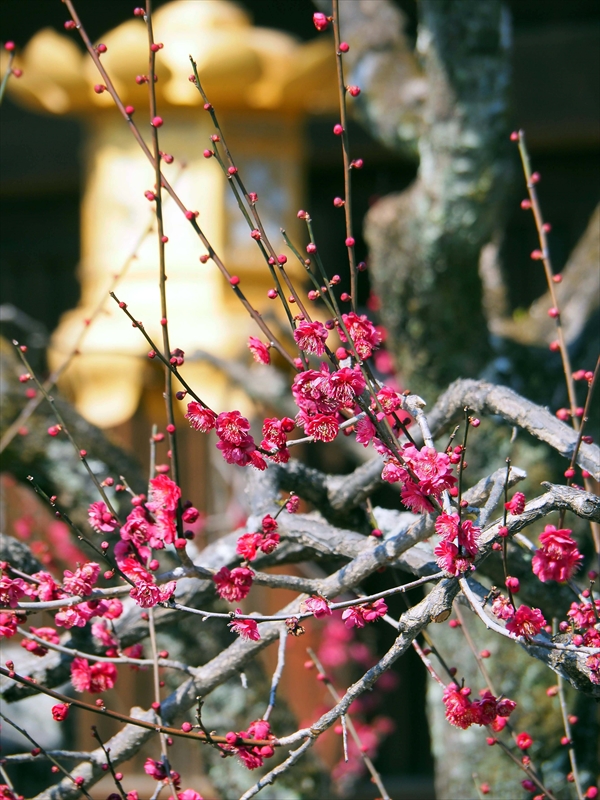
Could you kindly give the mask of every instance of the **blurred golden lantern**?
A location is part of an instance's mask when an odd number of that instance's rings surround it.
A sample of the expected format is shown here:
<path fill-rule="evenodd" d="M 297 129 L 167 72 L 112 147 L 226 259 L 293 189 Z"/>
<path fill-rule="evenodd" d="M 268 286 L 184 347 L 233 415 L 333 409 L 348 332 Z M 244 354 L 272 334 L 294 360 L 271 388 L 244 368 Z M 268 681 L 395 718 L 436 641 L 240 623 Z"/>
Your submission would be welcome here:
<path fill-rule="evenodd" d="M 279 227 L 295 232 L 303 191 L 303 117 L 336 107 L 335 66 L 330 42 L 323 39 L 303 45 L 281 31 L 253 27 L 245 11 L 225 0 L 178 0 L 161 7 L 153 17 L 155 40 L 164 44 L 157 57 L 157 105 L 165 124 L 160 129 L 160 149 L 175 156 L 175 162 L 162 168 L 188 208 L 199 210 L 201 227 L 232 273 L 238 274 L 251 304 L 264 309 L 271 284 L 268 272 L 216 161 L 202 157 L 213 129 L 197 89 L 188 79 L 191 70 L 189 54 L 197 61 L 200 79 L 218 114 L 248 190 L 259 193 L 258 209 L 275 248 L 283 245 Z M 80 302 L 78 308 L 64 314 L 53 337 L 49 355 L 51 367 L 60 364 L 77 340 L 84 320 L 89 317 L 150 221 L 152 208 L 143 197 L 154 186 L 154 172 L 107 93 L 96 93 L 93 87 L 102 81 L 91 59 L 79 49 L 71 37 L 46 28 L 32 38 L 15 64 L 24 71 L 21 79 L 8 82 L 12 99 L 29 109 L 59 115 L 77 115 L 85 125 L 84 182 L 81 216 Z M 214 264 L 198 261 L 204 251 L 185 218 L 168 198 L 164 204 L 170 343 L 190 354 L 201 348 L 227 359 L 239 355 L 248 334 L 259 335 Z M 94 423 L 107 428 L 129 420 L 137 408 L 144 382 L 148 344 L 109 298 L 104 311 L 89 328 L 79 355 L 62 378 L 80 412 Z M 134 80 L 149 70 L 146 26 L 136 17 L 101 37 L 108 50 L 101 58 L 124 103 L 136 107 L 135 121 L 149 142 L 148 87 Z M 158 344 L 161 340 L 156 234 L 146 237 L 118 287 L 117 294 Z M 212 406 L 221 408 L 227 388 L 224 380 L 209 367 L 196 362 L 184 365 L 185 377 Z"/>

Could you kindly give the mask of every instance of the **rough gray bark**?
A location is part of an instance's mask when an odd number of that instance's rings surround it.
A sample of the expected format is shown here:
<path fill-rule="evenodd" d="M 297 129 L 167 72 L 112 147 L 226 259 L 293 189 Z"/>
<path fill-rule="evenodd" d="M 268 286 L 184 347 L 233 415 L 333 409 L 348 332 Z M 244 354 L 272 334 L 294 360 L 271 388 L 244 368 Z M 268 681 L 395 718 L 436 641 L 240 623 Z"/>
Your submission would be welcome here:
<path fill-rule="evenodd" d="M 508 151 L 507 92 L 509 84 L 510 22 L 500 0 L 424 0 L 419 5 L 420 12 L 417 46 L 427 84 L 423 128 L 418 144 L 420 162 L 417 180 L 406 192 L 384 198 L 372 208 L 366 220 L 365 233 L 369 245 L 374 287 L 382 302 L 381 314 L 390 333 L 401 374 L 414 391 L 443 386 L 458 375 L 475 376 L 489 356 L 487 326 L 482 309 L 478 266 L 480 250 L 495 230 L 511 175 Z"/>

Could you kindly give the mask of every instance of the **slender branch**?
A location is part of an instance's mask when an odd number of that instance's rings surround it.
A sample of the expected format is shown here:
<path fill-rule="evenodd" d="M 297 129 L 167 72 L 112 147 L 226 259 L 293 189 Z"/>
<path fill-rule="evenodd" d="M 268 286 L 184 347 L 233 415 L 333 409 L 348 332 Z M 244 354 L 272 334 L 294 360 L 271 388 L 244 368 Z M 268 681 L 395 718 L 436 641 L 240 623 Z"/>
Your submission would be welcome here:
<path fill-rule="evenodd" d="M 493 619 L 489 617 L 470 584 L 475 583 L 472 579 L 460 578 L 460 584 L 461 588 L 476 615 L 484 622 L 485 626 L 504 637 L 522 644 L 526 650 L 531 647 L 539 647 L 544 649 L 592 655 L 600 653 L 600 648 L 570 645 L 549 641 L 541 637 L 541 634 L 531 637 L 516 636 Z"/>
<path fill-rule="evenodd" d="M 105 746 L 97 730 L 96 726 L 92 726 L 92 735 L 98 742 L 106 758 L 106 762 L 110 771 L 117 790 L 122 799 L 123 800 L 127 800 L 127 798 L 121 782 L 116 773 L 110 757 L 110 752 Z"/>
<path fill-rule="evenodd" d="M 169 182 L 161 173 L 161 179 L 159 183 L 169 194 L 190 223 L 196 234 L 221 273 L 230 285 L 233 291 L 248 313 L 282 356 L 292 366 L 296 368 L 293 359 L 272 332 L 264 321 L 262 317 L 253 307 L 240 288 L 238 282 L 232 281 L 233 277 L 210 243 L 198 223 L 195 215 L 187 209 Z M 74 7 L 72 0 L 63 0 L 73 20 L 90 56 L 101 75 L 106 88 L 129 127 L 134 137 L 152 166 L 156 166 L 154 157 L 131 117 L 127 112 L 113 84 L 89 38 Z"/>
<path fill-rule="evenodd" d="M 286 627 L 282 626 L 280 633 L 279 643 L 276 668 L 272 678 L 268 706 L 262 718 L 268 720 L 271 713 L 276 703 L 276 693 L 283 671 L 285 664 L 285 656 L 288 633 Z"/>
<path fill-rule="evenodd" d="M 29 741 L 44 754 L 46 758 L 52 762 L 56 768 L 66 776 L 73 784 L 88 800 L 92 800 L 90 795 L 82 784 L 78 783 L 76 779 L 58 762 L 50 752 L 46 750 L 24 729 L 0 711 L 0 718 L 10 725 Z"/>
<path fill-rule="evenodd" d="M 558 695 L 563 724 L 566 736 L 568 740 L 569 756 L 575 786 L 577 794 L 578 800 L 584 800 L 574 745 L 565 694 L 564 681 L 561 675 L 557 675 Z M 556 628 L 556 619 L 553 623 L 553 628 Z"/>
<path fill-rule="evenodd" d="M 553 307 L 556 311 L 555 321 L 559 347 L 569 400 L 573 428 L 577 430 L 579 426 L 577 415 L 577 402 L 571 364 L 560 315 L 560 310 L 555 289 L 554 275 L 550 258 L 547 235 L 547 227 L 544 222 L 537 194 L 536 185 L 537 181 L 532 172 L 529 156 L 525 141 L 525 134 L 523 130 L 518 130 L 518 147 L 525 177 L 532 210 L 538 235 L 545 275 Z"/>
<path fill-rule="evenodd" d="M 33 752 L 3 755 L 2 760 L 8 763 L 26 763 L 34 761 L 53 758 L 58 759 L 85 761 L 94 761 L 93 755 L 86 751 L 52 750 L 46 750 L 34 755 Z"/>
<path fill-rule="evenodd" d="M 158 119 L 155 86 L 156 55 L 152 21 L 152 0 L 146 0 L 146 10 L 145 19 L 148 37 L 149 68 L 148 81 L 151 131 L 155 172 L 155 191 L 154 189 L 159 259 L 159 283 L 164 360 L 170 360 L 170 348 L 166 286 L 165 236 L 164 236 L 161 163 L 161 152 L 159 148 L 158 126 L 153 122 Z M 164 397 L 167 420 L 167 431 L 173 479 L 176 484 L 180 485 L 178 450 L 173 402 L 172 372 L 166 368 L 164 373 L 165 383 Z M 181 497 L 177 502 L 177 512 L 176 521 L 178 538 L 183 538 L 182 508 Z M 175 788 L 171 787 L 175 795 Z"/>
<path fill-rule="evenodd" d="M 260 778 L 258 782 L 241 796 L 239 800 L 249 800 L 261 791 L 265 786 L 273 784 L 278 777 L 288 771 L 304 754 L 314 743 L 315 739 L 307 737 L 300 747 L 296 750 L 291 752 L 287 759 L 273 769 L 264 776 Z"/>
<path fill-rule="evenodd" d="M 391 800 L 379 773 L 376 769 L 371 759 L 363 749 L 362 742 L 354 724 L 349 715 L 345 714 L 341 716 L 343 728 L 348 729 L 352 738 L 355 743 L 365 765 L 371 776 L 373 782 L 380 791 L 382 800 Z M 309 656 L 320 674 L 325 676 L 324 683 L 330 694 L 336 703 L 340 703 L 341 697 L 326 674 L 324 667 L 313 650 L 309 647 L 307 650 Z M 345 761 L 348 761 L 347 751 L 345 753 Z"/>
<path fill-rule="evenodd" d="M 176 365 L 171 364 L 169 360 L 165 357 L 146 331 L 143 323 L 135 318 L 128 309 L 127 304 L 119 300 L 113 291 L 109 294 L 126 315 L 132 322 L 133 326 L 139 329 L 155 354 L 164 365 L 168 371 L 177 377 L 181 384 L 191 396 L 205 408 L 209 408 L 183 378 L 180 374 Z"/>
<path fill-rule="evenodd" d="M 86 452 L 78 446 L 69 429 L 65 421 L 57 407 L 52 396 L 48 393 L 44 386 L 36 376 L 25 355 L 26 347 L 20 346 L 18 341 L 13 340 L 13 344 L 27 371 L 31 376 L 39 390 L 50 405 L 53 412 L 61 428 L 65 433 L 75 451 L 76 455 L 80 459 L 110 512 L 118 521 L 119 518 L 117 513 L 114 509 L 104 489 L 89 465 Z"/>
<path fill-rule="evenodd" d="M 30 639 L 51 650 L 65 654 L 73 658 L 78 657 L 84 658 L 89 661 L 100 663 L 127 664 L 138 666 L 153 666 L 155 663 L 154 659 L 143 659 L 131 658 L 123 655 L 115 657 L 101 656 L 85 652 L 50 642 L 20 627 L 17 627 L 18 632 L 28 639 Z M 194 668 L 178 661 L 174 661 L 167 659 L 158 659 L 159 666 L 179 670 L 189 674 L 194 674 Z"/>
<path fill-rule="evenodd" d="M 13 50 L 9 55 L 5 73 L 4 74 L 0 83 L 0 104 L 2 103 L 5 93 L 7 84 L 10 77 L 12 73 L 12 65 L 14 61 L 15 56 L 15 52 Z"/>
<path fill-rule="evenodd" d="M 150 722 L 120 713 L 105 707 L 100 707 L 83 702 L 76 698 L 70 697 L 42 685 L 35 683 L 35 688 L 42 693 L 66 704 L 78 707 L 90 712 L 115 719 L 137 727 L 144 728 L 153 732 L 160 733 L 191 739 L 202 742 L 206 742 L 204 735 L 192 732 L 187 732 L 180 729 L 162 725 L 156 722 Z M 0 666 L 0 674 L 12 680 L 27 686 L 33 683 L 30 679 Z M 273 740 L 248 739 L 241 739 L 242 744 L 252 746 L 265 746 L 269 744 L 273 744 Z M 212 736 L 213 740 L 226 745 L 228 740 L 223 736 Z"/>

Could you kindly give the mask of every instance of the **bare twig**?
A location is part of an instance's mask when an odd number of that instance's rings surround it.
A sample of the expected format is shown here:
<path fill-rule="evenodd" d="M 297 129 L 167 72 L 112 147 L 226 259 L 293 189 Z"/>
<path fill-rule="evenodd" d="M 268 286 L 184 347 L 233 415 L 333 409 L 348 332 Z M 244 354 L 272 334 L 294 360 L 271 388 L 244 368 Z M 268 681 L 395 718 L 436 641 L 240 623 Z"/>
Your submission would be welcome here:
<path fill-rule="evenodd" d="M 280 633 L 279 643 L 276 668 L 272 678 L 268 706 L 262 718 L 268 720 L 276 702 L 276 693 L 283 671 L 285 664 L 285 655 L 288 633 L 286 627 L 282 625 Z"/>

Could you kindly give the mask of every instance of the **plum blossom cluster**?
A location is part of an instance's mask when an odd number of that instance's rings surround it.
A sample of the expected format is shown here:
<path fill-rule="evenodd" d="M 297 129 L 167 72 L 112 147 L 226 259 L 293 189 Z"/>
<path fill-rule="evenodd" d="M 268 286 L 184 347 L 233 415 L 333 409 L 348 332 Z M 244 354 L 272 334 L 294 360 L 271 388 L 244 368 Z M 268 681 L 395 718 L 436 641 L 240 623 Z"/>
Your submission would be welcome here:
<path fill-rule="evenodd" d="M 230 570 L 228 567 L 224 566 L 213 576 L 213 580 L 216 586 L 216 589 L 219 596 L 229 602 L 238 602 L 246 598 L 252 585 L 254 577 L 254 573 L 249 567 L 237 567 Z"/>
<path fill-rule="evenodd" d="M 577 544 L 572 538 L 570 529 L 557 529 L 552 525 L 546 525 L 545 530 L 540 536 L 541 547 L 535 553 L 532 560 L 532 568 L 535 575 L 543 582 L 551 580 L 562 582 L 569 580 L 578 569 L 583 558 L 577 548 Z"/>
<path fill-rule="evenodd" d="M 270 515 L 266 515 L 262 520 L 262 532 L 247 533 L 239 537 L 236 547 L 236 552 L 242 556 L 245 561 L 251 561 L 255 559 L 258 552 L 261 551 L 266 554 L 272 553 L 277 547 L 280 541 L 280 537 L 277 531 L 277 521 Z"/>
<path fill-rule="evenodd" d="M 295 377 L 291 388 L 293 397 L 299 411 L 296 417 L 296 423 L 304 428 L 305 434 L 318 441 L 329 442 L 337 437 L 340 425 L 344 419 L 340 411 L 361 412 L 357 405 L 357 398 L 361 396 L 367 385 L 359 367 L 343 367 L 330 373 L 327 363 L 321 363 L 319 370 L 309 369 L 298 373 Z"/>
<path fill-rule="evenodd" d="M 480 529 L 469 519 L 461 520 L 458 514 L 451 514 L 441 513 L 435 521 L 435 529 L 441 540 L 435 548 L 434 552 L 436 556 L 438 565 L 447 572 L 456 576 L 472 568 L 472 563 L 477 552 Z"/>
<path fill-rule="evenodd" d="M 342 613 L 342 617 L 345 625 L 349 628 L 355 627 L 358 628 L 363 628 L 366 623 L 372 622 L 387 614 L 388 608 L 384 600 L 381 598 L 371 603 L 347 607 Z"/>
<path fill-rule="evenodd" d="M 65 570 L 61 584 L 57 583 L 49 572 L 41 571 L 31 574 L 32 583 L 19 578 L 11 579 L 5 572 L 10 569 L 9 563 L 3 562 L 3 575 L 0 581 L 0 603 L 5 607 L 15 608 L 23 597 L 44 602 L 79 597 L 85 597 L 91 594 L 100 574 L 100 566 L 95 562 L 87 562 L 77 567 L 75 571 Z M 118 618 L 123 611 L 122 603 L 116 598 L 106 598 L 85 600 L 78 604 L 61 607 L 54 617 L 56 626 L 66 628 L 83 627 L 94 617 L 103 617 L 110 620 Z M 15 634 L 17 622 L 16 616 L 4 610 L 0 615 L 0 638 L 4 637 L 9 638 Z M 38 629 L 32 629 L 32 633 L 46 639 L 49 643 L 55 643 L 53 629 L 46 627 Z M 35 655 L 44 655 L 34 641 L 22 645 Z"/>
<path fill-rule="evenodd" d="M 589 647 L 600 647 L 600 599 L 596 599 L 592 602 L 573 602 L 567 614 L 569 620 L 575 633 L 573 639 L 575 644 L 582 644 Z"/>
<path fill-rule="evenodd" d="M 290 457 L 290 453 L 287 444 L 287 434 L 291 433 L 295 427 L 295 421 L 287 416 L 281 419 L 275 418 L 265 418 L 262 429 L 263 440 L 261 442 L 260 447 L 265 456 L 276 463 L 287 463 Z"/>
<path fill-rule="evenodd" d="M 305 610 L 313 614 L 316 619 L 320 619 L 331 615 L 332 611 L 328 602 L 324 597 L 317 595 L 310 597 L 302 603 Z"/>
<path fill-rule="evenodd" d="M 172 582 L 164 586 L 158 586 L 151 572 L 159 566 L 151 551 L 164 549 L 168 545 L 178 545 L 178 514 L 181 513 L 181 523 L 191 525 L 199 519 L 199 511 L 188 502 L 180 511 L 181 491 L 177 484 L 164 473 L 150 480 L 150 499 L 141 494 L 131 498 L 134 507 L 119 530 L 119 540 L 114 547 L 114 553 L 119 569 L 135 584 L 129 595 L 142 607 L 148 608 L 167 601 L 173 594 L 176 585 Z M 89 511 L 90 524 L 98 532 L 115 531 L 117 523 L 102 501 L 91 505 Z"/>
<path fill-rule="evenodd" d="M 258 625 L 256 621 L 252 619 L 240 619 L 236 618 L 243 613 L 241 609 L 237 608 L 235 612 L 235 615 L 231 622 L 228 624 L 232 631 L 237 634 L 243 639 L 255 641 L 261 640 L 260 633 L 258 629 Z"/>
<path fill-rule="evenodd" d="M 254 439 L 250 433 L 250 422 L 236 410 L 217 415 L 211 410 L 197 402 L 188 402 L 186 417 L 193 429 L 206 433 L 214 429 L 218 438 L 217 446 L 227 463 L 243 466 L 251 465 L 260 470 L 266 469 L 267 465 L 256 445 Z"/>
<path fill-rule="evenodd" d="M 498 699 L 488 690 L 480 691 L 480 699 L 470 700 L 471 689 L 467 687 L 459 688 L 456 684 L 452 683 L 446 686 L 443 695 L 443 700 L 447 720 L 454 726 L 465 730 L 472 725 L 490 725 L 496 730 L 501 730 L 506 724 L 507 719 L 516 707 L 516 702 L 508 699 Z"/>
<path fill-rule="evenodd" d="M 425 446 L 419 450 L 413 444 L 405 444 L 401 450 L 402 463 L 390 453 L 387 457 L 382 473 L 382 478 L 390 483 L 399 482 L 403 484 L 401 492 L 402 501 L 411 511 L 429 513 L 434 510 L 432 499 L 439 503 L 442 492 L 454 489 L 457 479 L 451 474 L 452 466 L 449 454 L 437 452 L 434 448 Z"/>
<path fill-rule="evenodd" d="M 513 515 L 517 516 L 522 514 L 524 510 L 525 506 L 526 498 L 524 493 L 520 492 L 516 492 L 510 500 L 504 504 L 506 509 Z"/>
<path fill-rule="evenodd" d="M 532 608 L 525 604 L 520 605 L 516 611 L 509 599 L 500 593 L 493 601 L 491 609 L 493 614 L 500 619 L 505 620 L 507 630 L 516 636 L 522 636 L 528 638 L 534 637 L 538 634 L 546 627 L 547 623 L 541 611 L 536 608 Z"/>
<path fill-rule="evenodd" d="M 221 747 L 226 754 L 236 754 L 247 769 L 253 770 L 263 765 L 265 759 L 271 758 L 274 754 L 274 748 L 269 744 L 258 746 L 243 745 L 242 740 L 247 739 L 264 740 L 268 741 L 274 739 L 268 720 L 260 719 L 251 723 L 246 731 L 234 732 L 227 732 L 226 737 L 228 744 Z"/>
<path fill-rule="evenodd" d="M 150 777 L 159 782 L 164 782 L 165 784 L 172 783 L 178 793 L 181 782 L 181 777 L 179 773 L 172 770 L 168 772 L 166 766 L 162 761 L 158 761 L 148 757 L 144 764 L 144 770 Z"/>
<path fill-rule="evenodd" d="M 59 638 L 55 629 L 48 626 L 38 628 L 31 625 L 29 632 L 34 635 L 52 644 L 59 644 Z M 47 654 L 48 648 L 33 639 L 25 638 L 21 642 L 22 647 L 34 655 L 41 657 Z"/>
<path fill-rule="evenodd" d="M 90 664 L 87 659 L 80 657 L 76 657 L 71 664 L 71 681 L 75 689 L 80 692 L 101 693 L 113 688 L 117 679 L 117 669 L 114 664 L 107 662 L 97 662 Z"/>

